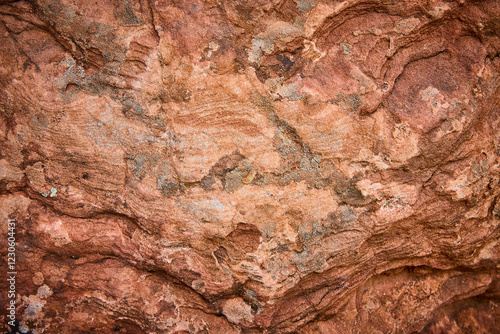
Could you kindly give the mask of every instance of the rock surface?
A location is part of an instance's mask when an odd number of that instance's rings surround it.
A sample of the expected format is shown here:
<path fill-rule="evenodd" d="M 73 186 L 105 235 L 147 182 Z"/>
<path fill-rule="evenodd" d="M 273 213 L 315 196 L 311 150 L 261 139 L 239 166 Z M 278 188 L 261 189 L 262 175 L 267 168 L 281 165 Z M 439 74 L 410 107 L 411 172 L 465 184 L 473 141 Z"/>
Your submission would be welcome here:
<path fill-rule="evenodd" d="M 304 0 L 112 0 L 4 0 L 0 2 L 0 212 L 2 268 L 7 268 L 7 219 L 16 219 L 17 319 L 21 333 L 441 333 L 497 333 L 500 326 L 500 98 L 500 1 Z M 2 318 L 8 304 L 2 292 Z M 8 291 L 6 280 L 1 279 L 0 291 Z"/>

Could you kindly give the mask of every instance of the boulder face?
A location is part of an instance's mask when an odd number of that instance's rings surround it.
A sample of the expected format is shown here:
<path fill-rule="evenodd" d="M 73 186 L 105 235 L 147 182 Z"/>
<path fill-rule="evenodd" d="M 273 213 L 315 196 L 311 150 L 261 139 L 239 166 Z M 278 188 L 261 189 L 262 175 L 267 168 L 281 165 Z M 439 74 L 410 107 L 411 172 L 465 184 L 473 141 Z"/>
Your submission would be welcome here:
<path fill-rule="evenodd" d="M 2 269 L 6 275 L 9 221 L 15 221 L 16 327 L 23 333 L 496 333 L 500 327 L 500 3 L 496 0 L 329 1 L 317 0 L 99 0 L 4 1 L 0 1 L 0 210 Z M 8 300 L 1 297 L 2 319 L 6 331 Z M 10 282 L 1 280 L 0 291 L 8 291 Z"/>

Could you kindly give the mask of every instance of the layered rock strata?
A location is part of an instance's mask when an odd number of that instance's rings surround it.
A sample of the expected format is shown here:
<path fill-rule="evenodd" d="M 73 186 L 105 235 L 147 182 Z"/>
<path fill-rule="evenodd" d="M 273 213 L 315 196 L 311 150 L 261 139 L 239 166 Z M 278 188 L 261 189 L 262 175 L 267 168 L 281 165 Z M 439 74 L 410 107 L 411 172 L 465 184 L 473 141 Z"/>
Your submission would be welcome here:
<path fill-rule="evenodd" d="M 500 186 L 500 18 L 499 1 L 283 0 L 193 0 L 58 0 L 4 1 L 0 1 L 0 212 L 2 268 L 7 268 L 8 220 L 16 221 L 16 327 L 24 333 L 496 333 L 500 327 Z M 1 279 L 0 291 L 8 291 L 8 281 Z M 10 302 L 2 297 L 2 311 Z"/>

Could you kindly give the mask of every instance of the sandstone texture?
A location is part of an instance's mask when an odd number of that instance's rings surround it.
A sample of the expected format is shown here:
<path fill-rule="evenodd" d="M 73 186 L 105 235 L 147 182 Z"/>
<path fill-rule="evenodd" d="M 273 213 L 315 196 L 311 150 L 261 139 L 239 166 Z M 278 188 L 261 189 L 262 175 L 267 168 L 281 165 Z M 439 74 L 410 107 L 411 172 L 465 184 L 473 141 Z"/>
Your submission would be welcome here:
<path fill-rule="evenodd" d="M 202 334 L 319 333 L 500 333 L 500 0 L 456 0 L 248 0 L 44 0 L 18 1 L 0 0 L 0 175 L 1 331 L 7 331 L 7 236 L 9 219 L 16 219 L 16 331 L 23 333 L 197 333 Z"/>

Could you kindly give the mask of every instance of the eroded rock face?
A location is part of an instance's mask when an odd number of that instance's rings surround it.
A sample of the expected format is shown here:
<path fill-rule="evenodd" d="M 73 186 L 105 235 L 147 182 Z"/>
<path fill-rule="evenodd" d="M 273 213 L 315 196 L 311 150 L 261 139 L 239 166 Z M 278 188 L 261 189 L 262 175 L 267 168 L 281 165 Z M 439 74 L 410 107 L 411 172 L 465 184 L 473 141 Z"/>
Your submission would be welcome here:
<path fill-rule="evenodd" d="M 500 213 L 500 99 L 500 3 L 496 1 L 294 1 L 35 0 L 0 2 L 0 186 L 2 267 L 6 267 L 8 219 L 16 219 L 17 319 L 22 332 L 53 333 L 487 333 L 500 329 L 499 233 Z M 0 290 L 7 291 L 7 281 L 1 280 Z"/>

